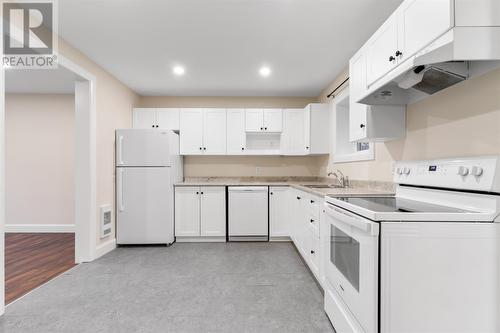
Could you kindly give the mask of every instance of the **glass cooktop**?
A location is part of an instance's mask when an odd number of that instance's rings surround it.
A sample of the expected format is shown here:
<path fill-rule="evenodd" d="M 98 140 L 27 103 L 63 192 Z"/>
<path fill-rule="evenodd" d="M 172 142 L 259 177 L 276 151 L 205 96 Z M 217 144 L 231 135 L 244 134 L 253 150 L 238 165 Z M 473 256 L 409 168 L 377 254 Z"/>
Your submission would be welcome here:
<path fill-rule="evenodd" d="M 388 213 L 392 212 L 401 213 L 468 213 L 471 211 L 462 210 L 457 208 L 437 205 L 423 202 L 393 197 L 340 197 L 335 199 L 375 212 Z"/>

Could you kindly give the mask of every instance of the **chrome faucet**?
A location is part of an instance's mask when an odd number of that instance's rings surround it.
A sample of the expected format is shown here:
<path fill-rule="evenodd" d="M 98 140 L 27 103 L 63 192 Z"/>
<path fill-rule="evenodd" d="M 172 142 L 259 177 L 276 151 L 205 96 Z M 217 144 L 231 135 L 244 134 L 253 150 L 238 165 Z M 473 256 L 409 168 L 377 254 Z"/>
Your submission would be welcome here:
<path fill-rule="evenodd" d="M 344 188 L 348 186 L 348 177 L 343 174 L 339 169 L 337 169 L 333 172 L 329 172 L 327 175 L 327 176 L 331 176 L 333 175 L 337 180 L 340 185 L 340 187 Z"/>

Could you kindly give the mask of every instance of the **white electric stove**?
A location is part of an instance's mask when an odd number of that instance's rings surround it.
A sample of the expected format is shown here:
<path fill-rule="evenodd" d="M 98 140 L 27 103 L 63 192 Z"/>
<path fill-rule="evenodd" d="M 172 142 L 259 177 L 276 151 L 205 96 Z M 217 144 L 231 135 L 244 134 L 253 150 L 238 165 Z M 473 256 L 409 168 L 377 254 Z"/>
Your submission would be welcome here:
<path fill-rule="evenodd" d="M 344 198 L 328 197 L 325 204 L 327 237 L 325 264 L 327 287 L 325 291 L 325 309 L 337 332 L 500 332 L 500 242 L 500 219 L 500 159 L 497 155 L 477 158 L 463 158 L 428 161 L 397 162 L 394 169 L 394 181 L 398 184 L 395 196 L 379 197 L 354 197 Z"/>

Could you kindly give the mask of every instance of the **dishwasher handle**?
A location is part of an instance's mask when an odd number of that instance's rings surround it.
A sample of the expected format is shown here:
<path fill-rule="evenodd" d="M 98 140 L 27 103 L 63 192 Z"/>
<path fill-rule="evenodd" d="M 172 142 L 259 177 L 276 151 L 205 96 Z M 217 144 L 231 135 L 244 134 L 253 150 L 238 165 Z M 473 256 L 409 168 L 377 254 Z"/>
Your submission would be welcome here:
<path fill-rule="evenodd" d="M 268 187 L 266 186 L 232 186 L 228 188 L 229 193 L 230 192 L 268 192 Z"/>

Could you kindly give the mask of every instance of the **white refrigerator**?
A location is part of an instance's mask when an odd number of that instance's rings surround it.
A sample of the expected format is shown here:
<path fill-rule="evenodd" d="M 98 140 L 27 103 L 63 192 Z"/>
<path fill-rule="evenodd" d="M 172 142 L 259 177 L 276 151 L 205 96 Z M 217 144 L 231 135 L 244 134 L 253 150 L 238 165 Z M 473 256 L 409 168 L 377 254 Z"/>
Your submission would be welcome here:
<path fill-rule="evenodd" d="M 171 130 L 149 129 L 124 129 L 116 131 L 116 224 L 117 244 L 170 244 L 174 242 L 174 183 L 182 181 L 183 177 L 182 158 L 179 154 L 179 135 Z"/>

